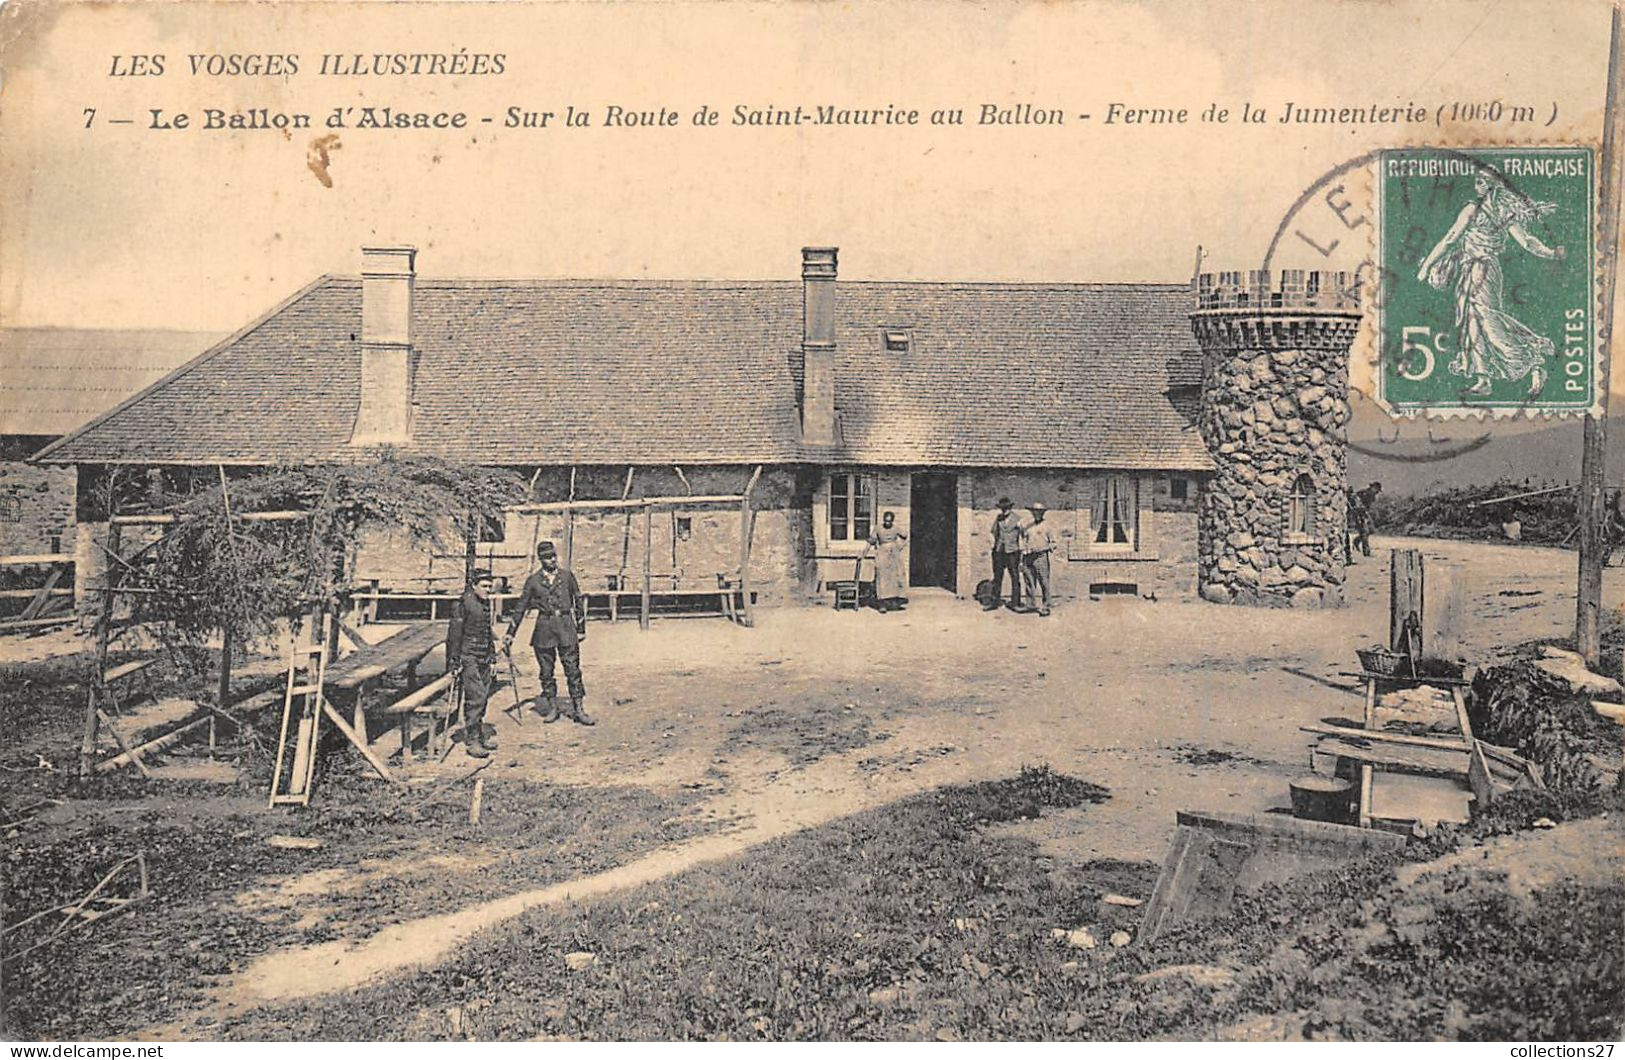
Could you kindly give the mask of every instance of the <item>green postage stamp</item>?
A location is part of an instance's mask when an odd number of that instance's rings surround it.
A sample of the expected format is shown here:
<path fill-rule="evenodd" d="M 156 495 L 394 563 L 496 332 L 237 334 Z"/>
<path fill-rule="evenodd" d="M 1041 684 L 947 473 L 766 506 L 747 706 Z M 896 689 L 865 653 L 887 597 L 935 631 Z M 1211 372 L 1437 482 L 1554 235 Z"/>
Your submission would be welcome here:
<path fill-rule="evenodd" d="M 1379 160 L 1378 400 L 1394 414 L 1531 411 L 1582 413 L 1597 404 L 1594 246 L 1594 157 L 1591 149 L 1576 147 L 1464 149 L 1419 148 L 1384 151 Z"/>

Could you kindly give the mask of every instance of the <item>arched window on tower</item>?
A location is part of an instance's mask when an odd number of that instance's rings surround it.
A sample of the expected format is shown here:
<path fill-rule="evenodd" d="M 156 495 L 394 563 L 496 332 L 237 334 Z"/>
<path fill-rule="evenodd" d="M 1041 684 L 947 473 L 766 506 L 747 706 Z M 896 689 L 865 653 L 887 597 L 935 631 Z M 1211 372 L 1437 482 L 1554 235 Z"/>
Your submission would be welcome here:
<path fill-rule="evenodd" d="M 1314 520 L 1313 506 L 1314 502 L 1314 489 L 1312 480 L 1308 474 L 1301 474 L 1293 482 L 1288 505 L 1287 534 L 1292 535 L 1310 536 L 1313 532 Z"/>

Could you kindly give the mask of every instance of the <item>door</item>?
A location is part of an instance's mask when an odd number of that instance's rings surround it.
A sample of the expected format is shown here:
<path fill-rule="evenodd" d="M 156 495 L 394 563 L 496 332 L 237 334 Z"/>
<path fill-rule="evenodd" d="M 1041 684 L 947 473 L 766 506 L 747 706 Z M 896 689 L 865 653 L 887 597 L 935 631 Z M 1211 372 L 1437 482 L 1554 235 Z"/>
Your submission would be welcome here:
<path fill-rule="evenodd" d="M 956 591 L 957 547 L 957 477 L 952 473 L 916 472 L 911 477 L 910 504 L 910 586 L 935 587 Z"/>

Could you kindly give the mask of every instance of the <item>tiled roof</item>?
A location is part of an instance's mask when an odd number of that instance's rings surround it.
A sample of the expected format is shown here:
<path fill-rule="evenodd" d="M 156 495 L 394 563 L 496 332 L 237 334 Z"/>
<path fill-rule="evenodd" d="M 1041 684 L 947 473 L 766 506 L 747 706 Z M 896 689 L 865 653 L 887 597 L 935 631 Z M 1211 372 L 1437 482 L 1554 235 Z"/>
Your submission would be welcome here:
<path fill-rule="evenodd" d="M 0 435 L 63 435 L 161 378 L 223 337 L 217 334 L 162 330 L 113 330 L 46 327 L 0 327 Z"/>
<path fill-rule="evenodd" d="M 800 282 L 706 282 L 468 281 L 419 278 L 415 293 L 416 411 L 409 450 L 486 464 L 695 464 L 789 462 L 1204 469 L 1211 466 L 1189 415 L 1177 411 L 1166 392 L 1200 358 L 1188 324 L 1189 292 L 1184 285 L 1026 285 L 836 282 L 840 443 L 833 452 L 807 450 L 799 442 L 795 365 L 801 331 Z M 360 377 L 360 281 L 327 276 L 258 322 L 45 453 L 49 462 L 284 462 L 349 457 Z M 886 327 L 909 330 L 909 352 L 886 352 L 882 336 Z"/>

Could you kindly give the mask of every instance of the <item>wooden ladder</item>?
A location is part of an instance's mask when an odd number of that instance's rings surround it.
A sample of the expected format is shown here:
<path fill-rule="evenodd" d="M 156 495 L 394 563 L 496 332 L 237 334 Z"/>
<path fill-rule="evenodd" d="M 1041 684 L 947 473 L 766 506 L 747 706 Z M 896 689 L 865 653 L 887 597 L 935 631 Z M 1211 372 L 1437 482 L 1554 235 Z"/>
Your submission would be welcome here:
<path fill-rule="evenodd" d="M 311 797 L 324 703 L 324 689 L 333 616 L 324 610 L 295 625 L 290 653 L 276 763 L 273 773 L 268 805 L 272 807 L 284 804 L 308 805 Z M 284 787 L 283 770 L 289 748 L 289 727 L 294 729 L 291 766 Z M 308 632 L 313 638 L 302 644 L 301 639 Z"/>

